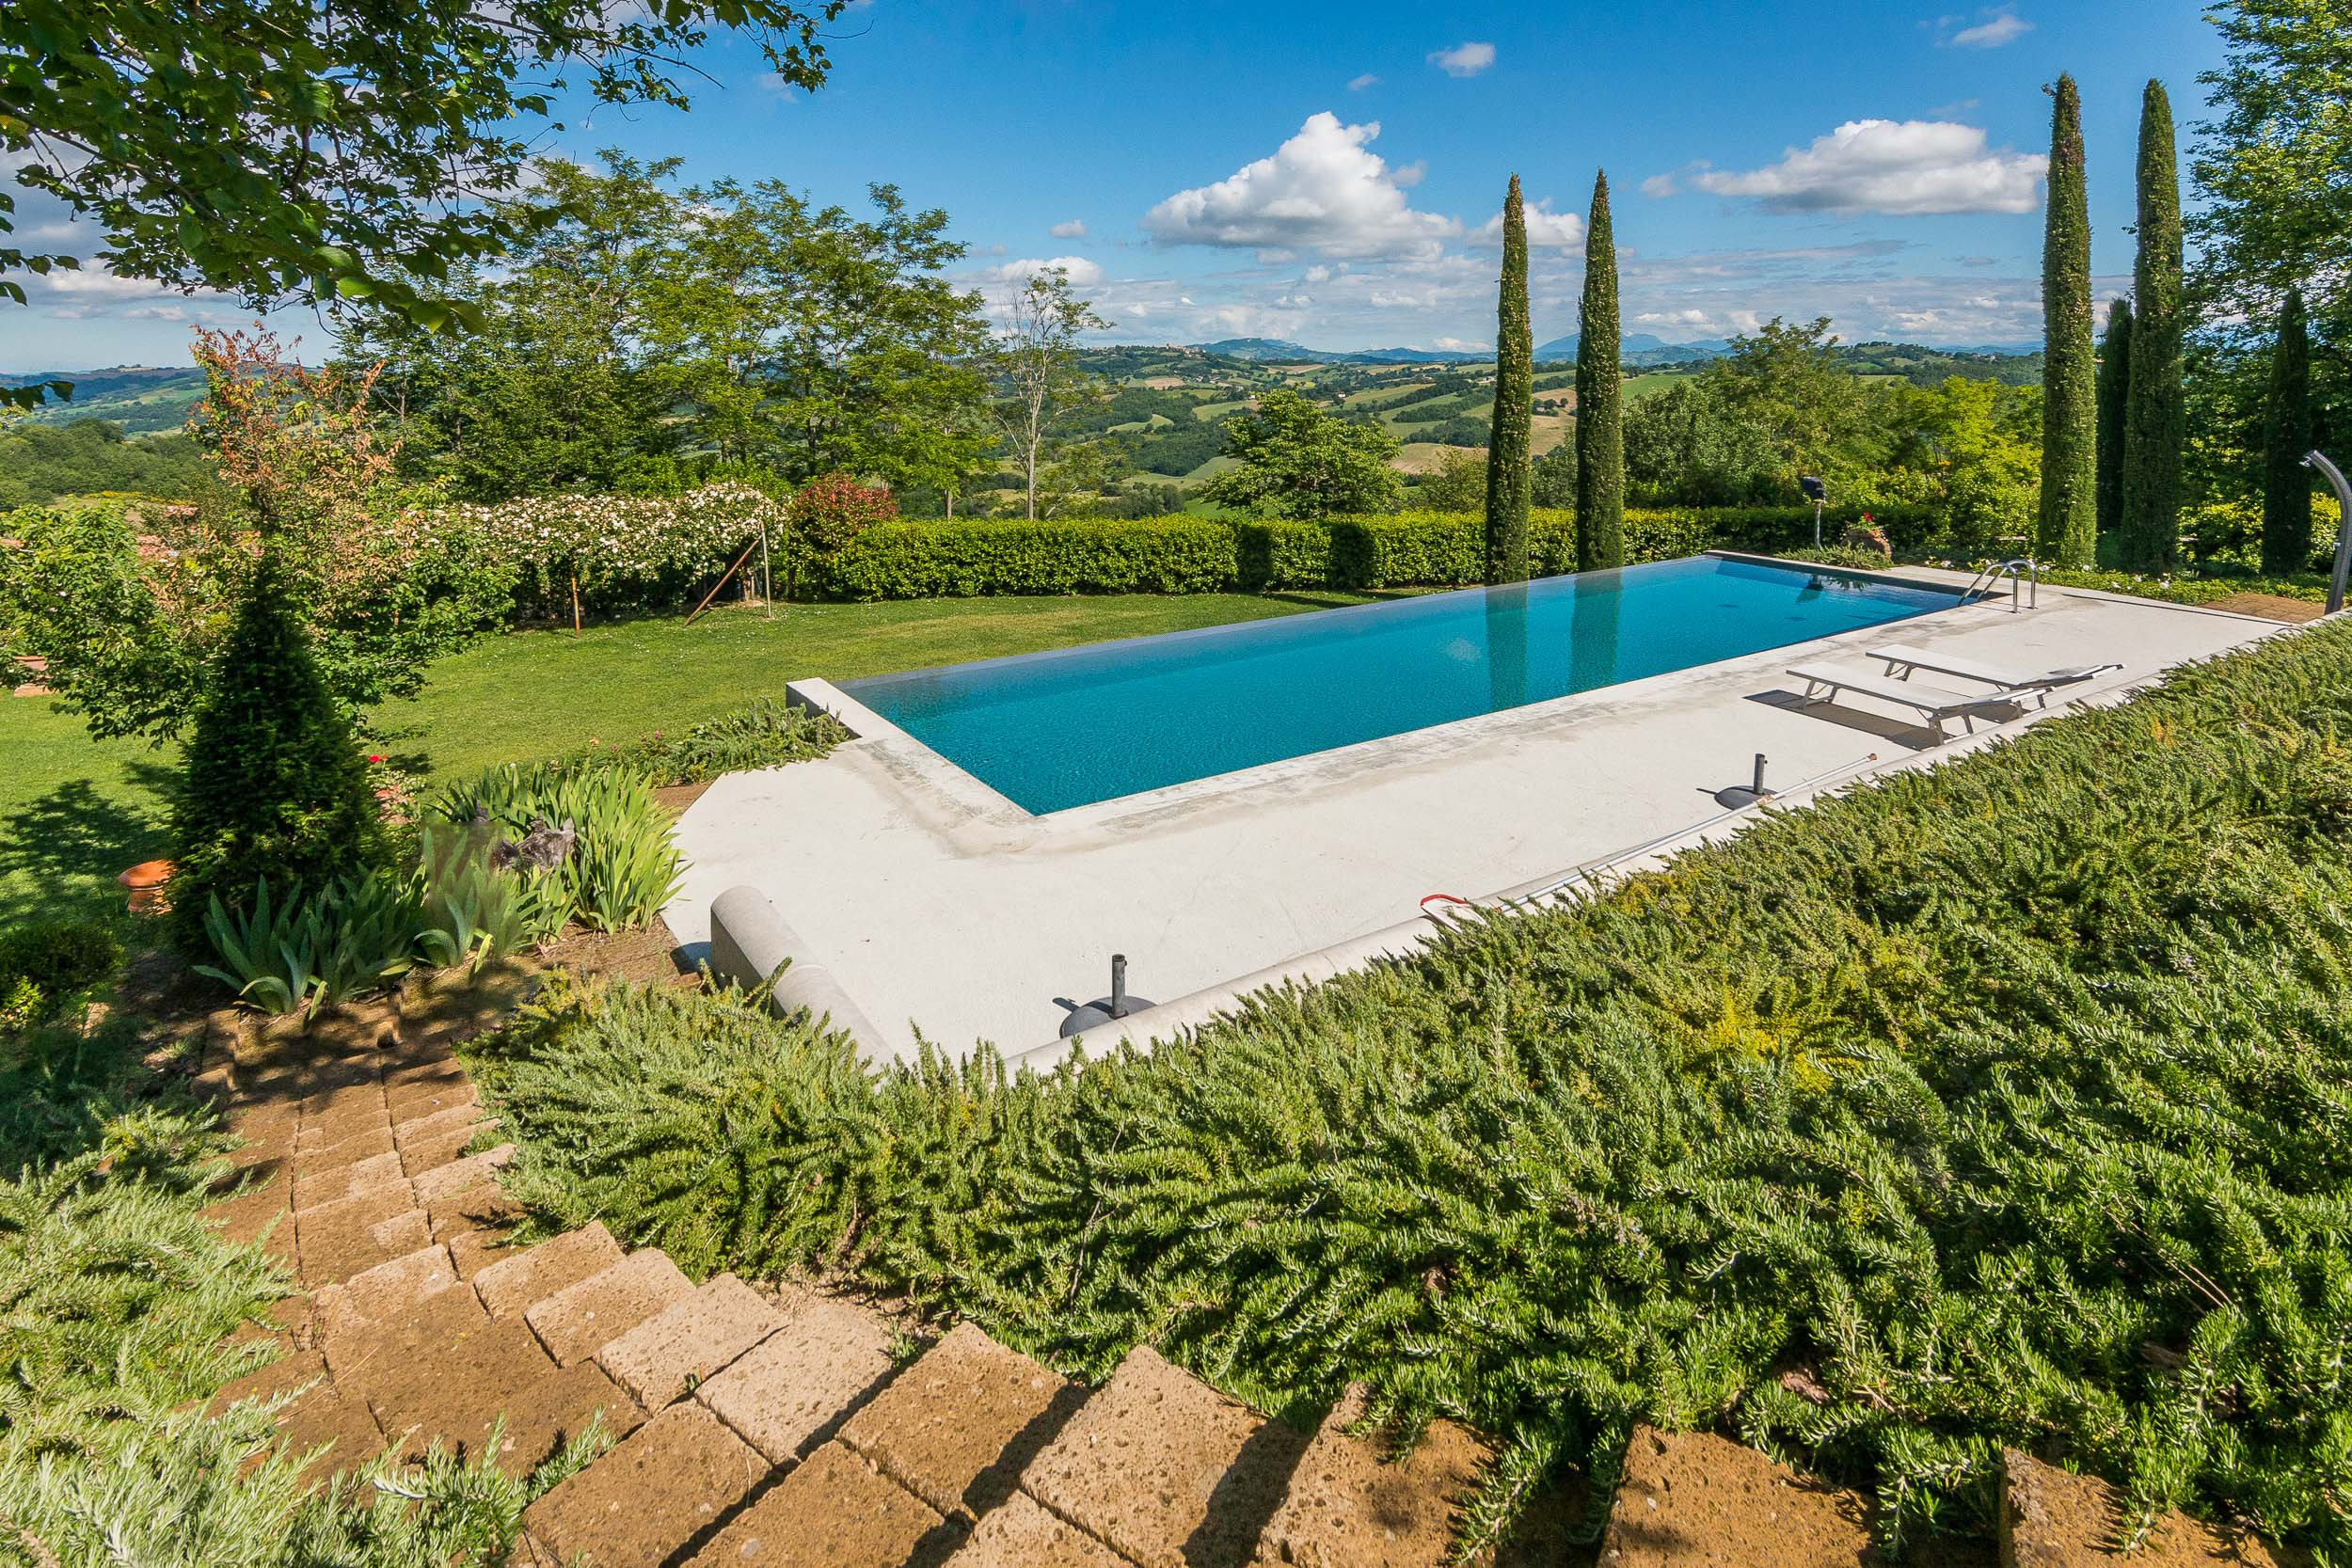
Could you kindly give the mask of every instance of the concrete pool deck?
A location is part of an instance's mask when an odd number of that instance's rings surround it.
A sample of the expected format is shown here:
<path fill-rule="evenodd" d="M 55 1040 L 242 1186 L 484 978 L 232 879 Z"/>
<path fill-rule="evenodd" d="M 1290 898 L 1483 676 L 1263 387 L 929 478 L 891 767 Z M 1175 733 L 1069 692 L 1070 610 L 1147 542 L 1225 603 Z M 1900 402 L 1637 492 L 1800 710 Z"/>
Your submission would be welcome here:
<path fill-rule="evenodd" d="M 1056 998 L 1086 1002 L 1106 991 L 1112 954 L 1128 956 L 1130 990 L 1168 1003 L 1415 919 L 1425 894 L 1486 898 L 1672 837 L 1722 816 L 1711 791 L 1747 782 L 1754 753 L 1766 752 L 1777 789 L 1836 770 L 1836 781 L 1962 752 L 1965 738 L 1937 749 L 1913 717 L 1861 696 L 1802 708 L 1792 664 L 1868 666 L 1867 650 L 1898 642 L 2026 672 L 2119 660 L 2124 668 L 2051 700 L 2051 715 L 2147 684 L 2166 669 L 2287 629 L 2267 620 L 2080 590 L 2043 587 L 2038 606 L 2014 612 L 2004 597 L 1042 816 L 1031 816 L 822 682 L 795 683 L 796 696 L 839 712 L 858 736 L 821 761 L 723 777 L 681 818 L 676 836 L 690 865 L 667 924 L 691 953 L 710 940 L 710 904 L 729 887 L 756 887 L 878 1031 L 880 1054 L 911 1054 L 920 1035 L 959 1056 L 984 1039 L 1015 1057 L 1049 1045 L 1065 1015 Z M 1885 575 L 1957 588 L 1965 575 L 1914 568 Z M 2046 715 L 2031 710 L 1977 736 L 2012 733 Z"/>

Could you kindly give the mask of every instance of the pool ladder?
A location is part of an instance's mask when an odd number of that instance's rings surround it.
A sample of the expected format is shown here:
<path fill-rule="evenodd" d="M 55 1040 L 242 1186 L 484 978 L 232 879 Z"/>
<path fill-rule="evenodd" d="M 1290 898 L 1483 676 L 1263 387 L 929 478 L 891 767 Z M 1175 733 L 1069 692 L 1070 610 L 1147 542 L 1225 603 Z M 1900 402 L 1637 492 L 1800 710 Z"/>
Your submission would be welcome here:
<path fill-rule="evenodd" d="M 2006 578 L 2011 585 L 2012 613 L 2023 608 L 2038 607 L 2039 563 L 2030 557 L 2017 557 L 1989 563 L 1979 570 L 1963 595 L 1963 603 L 1975 599 L 1980 592 L 1989 598 L 1995 592 L 2000 581 Z M 2029 582 L 2029 589 L 2022 588 Z"/>

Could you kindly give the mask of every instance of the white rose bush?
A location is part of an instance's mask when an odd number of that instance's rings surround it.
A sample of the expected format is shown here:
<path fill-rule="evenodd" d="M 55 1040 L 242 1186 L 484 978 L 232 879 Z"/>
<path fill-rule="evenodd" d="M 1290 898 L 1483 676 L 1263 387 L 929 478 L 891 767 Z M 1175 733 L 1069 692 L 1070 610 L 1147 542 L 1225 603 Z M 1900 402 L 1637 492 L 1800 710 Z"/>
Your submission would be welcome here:
<path fill-rule="evenodd" d="M 750 484 L 723 481 L 675 497 L 554 494 L 487 506 L 457 506 L 435 513 L 432 526 L 448 539 L 468 538 L 516 571 L 525 594 L 533 591 L 550 605 L 571 600 L 606 609 L 675 596 L 684 583 L 722 572 L 757 536 L 764 516 L 781 524 L 781 505 Z"/>

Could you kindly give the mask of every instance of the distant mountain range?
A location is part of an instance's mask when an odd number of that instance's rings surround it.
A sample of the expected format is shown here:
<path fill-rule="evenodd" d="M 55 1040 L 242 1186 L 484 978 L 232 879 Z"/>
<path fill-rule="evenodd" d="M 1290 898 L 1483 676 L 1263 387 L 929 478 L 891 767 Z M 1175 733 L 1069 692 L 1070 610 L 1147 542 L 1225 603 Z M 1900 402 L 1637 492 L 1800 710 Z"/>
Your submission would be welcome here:
<path fill-rule="evenodd" d="M 1492 351 L 1450 351 L 1401 347 L 1355 351 L 1322 351 L 1286 341 L 1247 338 L 1187 345 L 1193 351 L 1255 362 L 1344 364 L 1452 364 L 1492 361 Z M 1672 344 L 1651 335 L 1634 334 L 1622 339 L 1621 360 L 1629 365 L 1681 363 L 1717 356 L 1729 346 L 1720 341 Z M 1537 346 L 1534 355 L 1538 363 L 1573 360 L 1580 339 L 1573 334 Z"/>
<path fill-rule="evenodd" d="M 0 383 L 18 388 L 59 379 L 73 384 L 70 401 L 50 400 L 28 416 L 37 422 L 62 424 L 94 419 L 118 422 L 127 434 L 137 435 L 181 430 L 204 389 L 204 372 L 193 365 L 174 367 L 123 366 L 80 371 L 50 371 L 0 376 Z"/>

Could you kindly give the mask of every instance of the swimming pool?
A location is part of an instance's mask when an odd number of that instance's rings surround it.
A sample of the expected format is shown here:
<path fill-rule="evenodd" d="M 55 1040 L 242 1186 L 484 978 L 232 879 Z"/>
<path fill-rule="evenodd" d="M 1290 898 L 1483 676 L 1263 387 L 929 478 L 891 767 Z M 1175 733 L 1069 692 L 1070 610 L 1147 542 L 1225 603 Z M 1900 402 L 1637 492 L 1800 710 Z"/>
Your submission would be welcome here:
<path fill-rule="evenodd" d="M 1952 608 L 1959 593 L 1836 573 L 1705 556 L 1607 570 L 846 681 L 840 689 L 1031 813 L 1042 815 Z"/>

